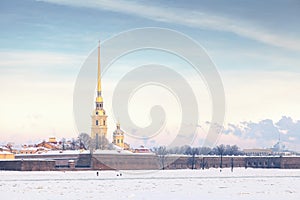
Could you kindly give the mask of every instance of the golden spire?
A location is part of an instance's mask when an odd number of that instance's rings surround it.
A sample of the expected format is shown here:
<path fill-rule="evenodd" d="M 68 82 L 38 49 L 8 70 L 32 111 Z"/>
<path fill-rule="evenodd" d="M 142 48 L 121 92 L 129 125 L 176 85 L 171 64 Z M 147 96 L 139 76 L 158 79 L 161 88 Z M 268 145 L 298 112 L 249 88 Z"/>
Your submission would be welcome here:
<path fill-rule="evenodd" d="M 98 65 L 97 80 L 97 91 L 96 106 L 97 109 L 102 109 L 103 107 L 103 100 L 101 94 L 101 74 L 100 59 L 100 41 L 99 39 L 98 52 Z"/>
<path fill-rule="evenodd" d="M 101 96 L 101 75 L 100 60 L 100 42 L 99 40 L 98 51 L 98 73 L 97 80 L 98 82 L 97 87 L 97 91 L 98 95 L 96 96 Z"/>

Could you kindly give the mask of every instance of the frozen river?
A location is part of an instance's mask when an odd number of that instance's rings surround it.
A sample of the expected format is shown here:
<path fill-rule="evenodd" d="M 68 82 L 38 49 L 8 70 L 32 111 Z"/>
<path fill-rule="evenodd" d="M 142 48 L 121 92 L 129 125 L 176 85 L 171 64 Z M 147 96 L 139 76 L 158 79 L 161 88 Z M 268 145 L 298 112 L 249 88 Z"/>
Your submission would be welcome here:
<path fill-rule="evenodd" d="M 155 171 L 100 171 L 98 177 L 95 171 L 61 172 L 54 171 L 52 172 L 18 172 L 0 171 L 0 195 L 1 199 L 7 199 L 11 200 L 16 199 L 70 199 L 74 200 L 79 199 L 157 199 L 186 199 L 190 200 L 197 199 L 279 199 L 300 199 L 300 170 L 266 169 L 251 169 L 237 168 L 232 172 L 228 169 L 223 169 L 221 173 L 219 169 L 199 170 L 177 170 Z"/>

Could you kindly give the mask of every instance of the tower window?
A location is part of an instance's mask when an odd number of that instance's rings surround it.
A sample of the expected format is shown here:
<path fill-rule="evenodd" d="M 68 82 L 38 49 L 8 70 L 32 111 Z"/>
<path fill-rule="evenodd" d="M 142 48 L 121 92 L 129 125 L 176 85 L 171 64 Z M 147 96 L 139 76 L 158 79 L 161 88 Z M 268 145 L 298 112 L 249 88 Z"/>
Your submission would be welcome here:
<path fill-rule="evenodd" d="M 96 120 L 96 124 L 98 127 L 98 120 Z"/>
<path fill-rule="evenodd" d="M 117 139 L 117 143 L 120 143 L 120 141 L 121 140 Z"/>
<path fill-rule="evenodd" d="M 105 127 L 105 120 L 103 120 L 103 124 Z"/>

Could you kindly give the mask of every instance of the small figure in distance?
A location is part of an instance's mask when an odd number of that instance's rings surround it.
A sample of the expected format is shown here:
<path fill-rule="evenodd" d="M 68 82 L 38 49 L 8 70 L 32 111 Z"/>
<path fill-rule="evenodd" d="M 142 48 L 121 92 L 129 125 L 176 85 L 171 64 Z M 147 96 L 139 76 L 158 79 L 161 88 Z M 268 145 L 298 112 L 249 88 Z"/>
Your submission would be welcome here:
<path fill-rule="evenodd" d="M 122 176 L 122 173 L 118 171 L 117 172 L 116 176 Z"/>
<path fill-rule="evenodd" d="M 99 172 L 97 170 L 96 175 L 99 176 Z"/>

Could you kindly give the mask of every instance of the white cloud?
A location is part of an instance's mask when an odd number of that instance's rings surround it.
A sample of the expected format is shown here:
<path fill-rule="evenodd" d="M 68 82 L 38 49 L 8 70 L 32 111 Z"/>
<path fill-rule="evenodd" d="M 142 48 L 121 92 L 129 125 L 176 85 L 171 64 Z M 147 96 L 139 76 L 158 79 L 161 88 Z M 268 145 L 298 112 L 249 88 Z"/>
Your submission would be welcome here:
<path fill-rule="evenodd" d="M 277 34 L 270 30 L 267 30 L 248 21 L 244 21 L 214 14 L 203 11 L 192 11 L 184 9 L 174 8 L 168 8 L 149 5 L 144 5 L 136 2 L 119 0 L 117 1 L 108 1 L 106 0 L 102 1 L 90 0 L 86 1 L 74 0 L 41 0 L 46 2 L 77 7 L 85 7 L 104 10 L 109 10 L 137 16 L 157 21 L 179 24 L 192 27 L 203 28 L 214 30 L 230 32 L 238 35 L 244 37 L 268 44 L 273 46 L 282 47 L 287 49 L 299 51 L 300 49 L 300 40 L 296 38 L 285 37 L 284 35 Z"/>
<path fill-rule="evenodd" d="M 69 69 L 75 72 L 79 69 L 81 63 L 83 62 L 84 58 L 83 56 L 68 54 L 49 52 L 25 51 L 5 51 L 1 50 L 0 53 L 0 71 L 2 75 L 7 75 L 7 72 L 11 72 L 13 74 L 20 72 L 23 76 L 25 72 L 25 74 L 36 73 L 38 70 L 47 71 L 51 70 L 58 74 L 61 72 L 57 68 L 63 68 L 64 70 Z"/>
<path fill-rule="evenodd" d="M 224 129 L 224 133 L 221 138 L 221 143 L 231 142 L 228 144 L 232 144 L 232 141 L 236 144 L 243 148 L 253 148 L 260 147 L 269 148 L 274 146 L 278 141 L 280 135 L 280 140 L 289 150 L 293 150 L 300 151 L 299 140 L 300 142 L 300 133 L 299 135 L 300 127 L 300 121 L 294 121 L 292 118 L 283 116 L 277 123 L 269 119 L 265 119 L 258 122 L 242 122 L 236 125 L 230 125 Z M 281 130 L 286 130 L 286 133 L 284 134 L 281 133 Z"/>

